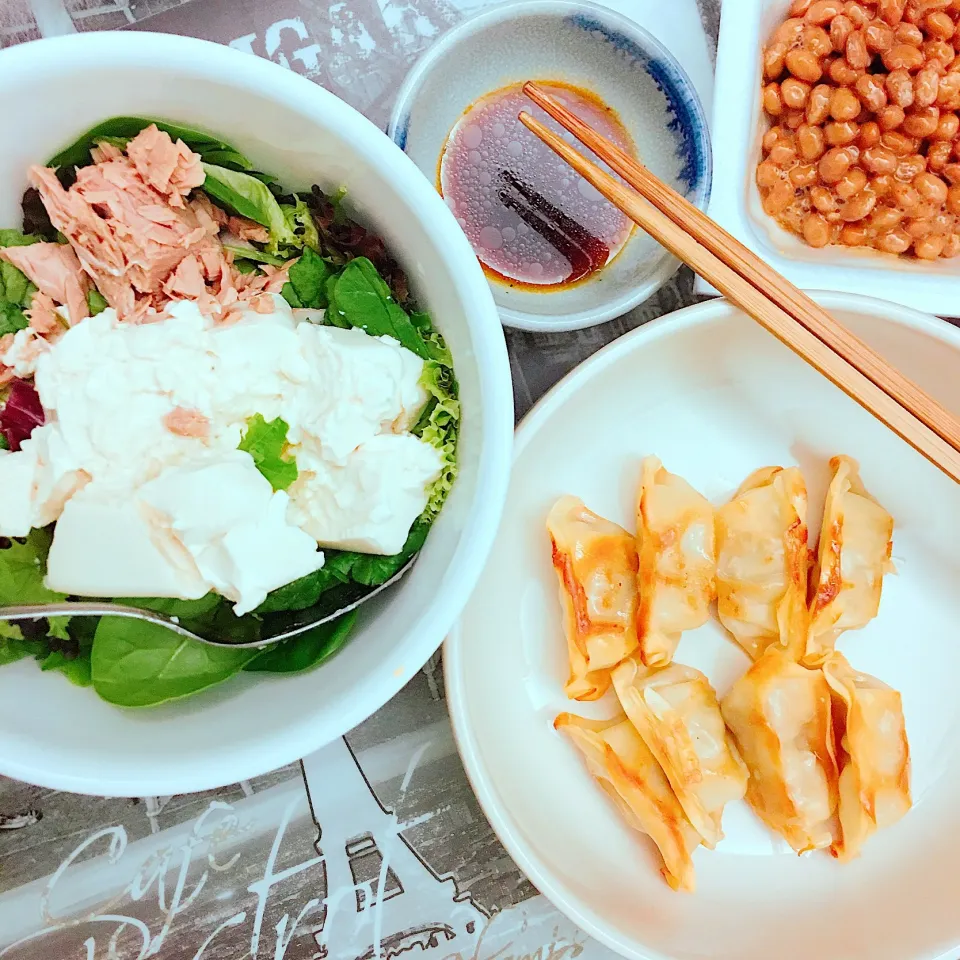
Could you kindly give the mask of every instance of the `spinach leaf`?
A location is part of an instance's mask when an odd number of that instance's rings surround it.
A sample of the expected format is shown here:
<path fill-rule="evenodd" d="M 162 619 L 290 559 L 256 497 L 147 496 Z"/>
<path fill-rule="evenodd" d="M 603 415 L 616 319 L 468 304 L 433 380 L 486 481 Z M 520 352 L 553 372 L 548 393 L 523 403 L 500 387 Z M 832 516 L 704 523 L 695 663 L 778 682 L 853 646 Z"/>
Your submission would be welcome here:
<path fill-rule="evenodd" d="M 194 621 L 208 616 L 214 612 L 224 599 L 218 594 L 212 592 L 197 600 L 184 600 L 173 598 L 122 598 L 114 601 L 119 604 L 159 613 L 171 617 L 175 617 L 182 621 Z"/>
<path fill-rule="evenodd" d="M 337 619 L 318 626 L 298 636 L 265 649 L 243 668 L 248 671 L 284 673 L 296 673 L 312 669 L 328 659 L 344 645 L 356 622 L 356 611 L 352 611 Z"/>
<path fill-rule="evenodd" d="M 289 282 L 283 286 L 282 294 L 292 307 L 322 309 L 327 307 L 326 284 L 331 272 L 329 265 L 311 248 L 305 247 L 300 257 L 291 267 L 289 273 Z"/>
<path fill-rule="evenodd" d="M 307 609 L 315 605 L 323 594 L 332 589 L 349 581 L 349 573 L 344 577 L 339 574 L 333 561 L 339 555 L 337 551 L 325 551 L 325 566 L 320 569 L 271 592 L 255 613 L 260 614 Z"/>
<path fill-rule="evenodd" d="M 346 329 L 349 329 L 352 325 L 345 315 L 340 309 L 335 299 L 336 286 L 339 279 L 339 274 L 332 274 L 326 279 L 324 292 L 328 304 L 325 316 L 325 322 L 329 325 L 335 326 Z"/>
<path fill-rule="evenodd" d="M 376 586 L 384 583 L 396 574 L 423 546 L 431 523 L 418 519 L 412 526 L 402 551 L 398 554 L 391 556 L 384 556 L 365 554 L 356 554 L 350 569 L 351 577 L 355 582 L 368 586 Z"/>
<path fill-rule="evenodd" d="M 275 491 L 285 490 L 298 478 L 298 468 L 295 460 L 288 459 L 286 455 L 288 424 L 279 417 L 268 423 L 259 412 L 247 420 L 247 429 L 239 445 L 239 449 L 250 453 L 259 471 L 268 480 Z"/>
<path fill-rule="evenodd" d="M 392 556 L 369 555 L 351 551 L 325 550 L 325 564 L 321 569 L 271 592 L 257 610 L 256 614 L 302 610 L 315 606 L 329 592 L 348 585 L 377 586 L 387 581 L 405 565 L 422 546 L 429 528 L 429 523 L 419 519 L 411 529 L 402 551 Z M 356 598 L 351 595 L 342 597 L 346 604 Z"/>
<path fill-rule="evenodd" d="M 0 550 L 0 605 L 28 605 L 64 601 L 65 595 L 47 589 L 43 583 L 47 556 L 52 538 L 51 533 L 46 529 L 32 529 L 24 541 L 13 540 L 8 548 Z"/>
<path fill-rule="evenodd" d="M 203 163 L 206 177 L 202 189 L 229 210 L 254 221 L 268 228 L 271 236 L 270 253 L 277 253 L 280 245 L 297 246 L 298 240 L 273 194 L 263 182 L 250 174 L 211 164 Z"/>
<path fill-rule="evenodd" d="M 330 300 L 335 314 L 341 317 L 352 327 L 359 327 L 372 336 L 391 336 L 398 340 L 403 346 L 425 359 L 430 359 L 426 344 L 402 307 L 393 301 L 388 286 L 370 260 L 364 257 L 357 257 L 349 262 L 337 278 Z"/>
<path fill-rule="evenodd" d="M 107 140 L 124 144 L 152 123 L 176 140 L 180 139 L 204 160 L 227 168 L 247 171 L 253 168 L 251 161 L 233 147 L 218 138 L 193 128 L 156 119 L 137 117 L 114 117 L 101 122 L 80 136 L 74 142 L 48 161 L 47 166 L 67 168 L 86 165 L 91 162 L 90 150 L 98 141 Z"/>
<path fill-rule="evenodd" d="M 237 673 L 258 654 L 258 650 L 211 646 L 184 638 L 163 627 L 149 623 L 105 616 L 100 622 L 94 639 L 91 659 L 93 687 L 101 698 L 114 705 L 132 707 L 150 706 L 191 695 L 225 680 Z"/>
<path fill-rule="evenodd" d="M 108 303 L 101 293 L 95 288 L 91 288 L 87 295 L 87 303 L 91 316 L 96 316 L 108 307 Z"/>

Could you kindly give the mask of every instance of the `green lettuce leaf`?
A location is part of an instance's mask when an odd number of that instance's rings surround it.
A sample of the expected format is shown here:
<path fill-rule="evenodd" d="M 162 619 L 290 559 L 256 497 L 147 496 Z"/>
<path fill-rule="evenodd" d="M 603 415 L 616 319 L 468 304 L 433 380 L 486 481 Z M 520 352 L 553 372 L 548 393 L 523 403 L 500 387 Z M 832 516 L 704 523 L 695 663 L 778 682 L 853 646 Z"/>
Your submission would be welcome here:
<path fill-rule="evenodd" d="M 246 260 L 255 263 L 261 263 L 279 267 L 284 265 L 287 261 L 281 258 L 252 247 L 243 246 L 238 244 L 233 244 L 223 243 L 224 250 L 233 254 L 235 264 L 240 260 Z"/>
<path fill-rule="evenodd" d="M 0 623 L 0 666 L 15 662 L 28 657 L 35 657 L 42 654 L 44 650 L 44 644 L 38 640 L 24 638 L 22 631 L 17 624 L 4 621 Z"/>
<path fill-rule="evenodd" d="M 410 314 L 411 322 L 424 342 L 429 359 L 452 369 L 453 361 L 451 353 L 439 332 L 434 329 L 429 313 L 415 311 Z"/>
<path fill-rule="evenodd" d="M 230 211 L 254 221 L 268 228 L 271 236 L 270 246 L 275 248 L 281 245 L 298 246 L 298 239 L 270 189 L 259 179 L 247 173 L 207 163 L 203 163 L 206 177 L 202 189 Z M 276 249 L 270 249 L 269 253 L 275 253 Z"/>
<path fill-rule="evenodd" d="M 441 473 L 428 492 L 428 504 L 422 516 L 428 523 L 435 519 L 452 487 L 457 475 L 457 463 L 456 456 L 460 418 L 460 405 L 457 397 L 458 391 L 452 368 L 433 361 L 426 361 L 420 382 L 430 398 L 412 432 L 439 451 L 443 459 L 443 465 Z"/>
<path fill-rule="evenodd" d="M 283 673 L 297 673 L 312 669 L 332 657 L 346 642 L 356 623 L 356 611 L 352 611 L 337 619 L 320 625 L 300 635 L 267 648 L 244 666 L 246 671 Z"/>
<path fill-rule="evenodd" d="M 30 306 L 37 289 L 20 270 L 5 261 L 0 261 L 0 336 L 27 328 L 29 324 L 24 312 Z M 24 233 L 11 229 L 2 229 L 0 233 L 0 247 L 24 246 L 43 241 L 42 237 Z"/>
<path fill-rule="evenodd" d="M 268 423 L 259 413 L 247 420 L 247 429 L 239 445 L 239 449 L 250 453 L 258 469 L 271 484 L 274 490 L 285 490 L 298 478 L 298 468 L 295 460 L 286 458 L 287 435 L 289 428 L 288 424 L 279 417 Z"/>
<path fill-rule="evenodd" d="M 71 616 L 65 615 L 63 616 L 55 616 L 47 618 L 47 636 L 54 639 L 61 640 L 67 640 L 71 639 L 69 625 L 72 619 Z"/>
<path fill-rule="evenodd" d="M 295 197 L 295 202 L 291 204 L 279 204 L 286 220 L 290 233 L 295 239 L 294 244 L 286 240 L 286 245 L 297 248 L 311 249 L 315 251 L 320 251 L 320 240 L 318 231 L 310 209 L 301 198 Z M 278 254 L 283 252 L 280 248 L 282 244 L 277 243 L 272 236 L 267 248 L 269 252 Z"/>
<path fill-rule="evenodd" d="M 10 333 L 15 333 L 28 327 L 29 322 L 22 308 L 15 304 L 0 300 L 0 336 Z"/>
<path fill-rule="evenodd" d="M 52 538 L 49 528 L 31 530 L 25 541 L 13 540 L 8 548 L 0 550 L 0 606 L 13 605 L 29 605 L 59 602 L 65 599 L 65 595 L 47 589 L 43 583 L 46 567 L 46 560 Z"/>

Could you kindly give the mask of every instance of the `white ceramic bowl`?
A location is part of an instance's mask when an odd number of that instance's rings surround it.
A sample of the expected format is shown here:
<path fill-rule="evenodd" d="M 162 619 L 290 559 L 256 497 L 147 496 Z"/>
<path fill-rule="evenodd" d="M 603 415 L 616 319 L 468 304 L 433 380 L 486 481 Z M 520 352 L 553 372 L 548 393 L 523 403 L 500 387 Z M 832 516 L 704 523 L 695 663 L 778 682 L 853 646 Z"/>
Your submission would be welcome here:
<path fill-rule="evenodd" d="M 380 707 L 410 679 L 439 644 L 470 593 L 486 559 L 499 518 L 509 471 L 513 429 L 511 380 L 501 326 L 484 277 L 461 230 L 429 182 L 389 139 L 353 109 L 306 79 L 261 59 L 203 41 L 163 35 L 100 33 L 29 43 L 0 53 L 0 90 L 13 136 L 0 154 L 0 224 L 20 224 L 19 202 L 29 165 L 45 160 L 95 122 L 117 114 L 155 116 L 205 128 L 231 142 L 290 188 L 345 187 L 353 211 L 386 239 L 452 349 L 462 393 L 461 475 L 413 571 L 389 597 L 365 606 L 356 636 L 336 658 L 312 673 L 284 678 L 243 676 L 190 700 L 140 712 L 117 709 L 26 661 L 0 669 L 0 774 L 51 787 L 107 795 L 160 795 L 200 790 L 254 776 L 298 759 L 352 728 Z"/>
<path fill-rule="evenodd" d="M 887 255 L 871 250 L 831 246 L 821 249 L 812 249 L 765 214 L 754 177 L 761 154 L 761 138 L 769 123 L 761 107 L 761 52 L 775 29 L 787 16 L 791 0 L 731 0 L 723 5 L 717 63 L 713 120 L 715 178 L 708 214 L 778 271 L 798 285 L 874 296 L 943 316 L 960 315 L 960 260 L 926 262 Z M 700 281 L 699 289 L 709 289 Z"/>
<path fill-rule="evenodd" d="M 705 113 L 690 78 L 670 52 L 656 38 L 632 20 L 597 5 L 569 0 L 529 0 L 499 5 L 464 22 L 440 39 L 414 67 L 399 92 L 388 133 L 435 183 L 438 163 L 452 128 L 470 106 L 495 90 L 531 79 L 561 81 L 591 91 L 617 112 L 646 166 L 700 207 L 706 206 L 711 184 L 710 138 Z M 505 325 L 540 331 L 562 331 L 586 327 L 617 317 L 644 301 L 675 272 L 680 263 L 642 231 L 636 228 L 624 247 L 609 264 L 586 281 L 565 289 L 534 291 L 493 279 L 490 284 Z"/>
<path fill-rule="evenodd" d="M 956 902 L 960 839 L 955 820 L 960 798 L 960 713 L 956 693 L 960 667 L 957 533 L 960 529 L 960 488 L 747 317 L 719 299 L 654 321 L 620 339 L 579 367 L 530 413 L 518 430 L 513 476 L 500 532 L 485 573 L 444 649 L 448 701 L 461 754 L 480 802 L 506 847 L 536 886 L 586 931 L 627 957 L 645 960 L 925 960 L 955 958 L 960 950 L 960 916 Z M 596 511 L 631 528 L 639 461 L 653 453 L 717 504 L 725 501 L 750 472 L 766 464 L 799 464 L 808 480 L 812 537 L 817 537 L 830 455 L 843 452 L 860 460 L 865 485 L 896 518 L 893 552 L 899 575 L 886 578 L 879 616 L 861 631 L 845 634 L 837 644 L 854 665 L 901 690 L 912 755 L 914 808 L 899 823 L 869 839 L 862 858 L 842 866 L 824 852 L 799 858 L 757 820 L 743 802 L 728 806 L 723 818 L 726 837 L 714 852 L 701 848 L 694 855 L 698 890 L 692 895 L 673 893 L 662 880 L 651 842 L 629 830 L 586 771 L 574 748 L 551 728 L 557 712 L 610 717 L 612 703 L 571 704 L 562 693 L 568 664 L 544 519 L 559 494 L 575 493 Z M 960 331 L 930 316 L 867 298 L 825 293 L 816 298 L 953 411 L 960 412 Z M 749 661 L 714 621 L 682 636 L 676 659 L 704 670 L 722 696 Z"/>

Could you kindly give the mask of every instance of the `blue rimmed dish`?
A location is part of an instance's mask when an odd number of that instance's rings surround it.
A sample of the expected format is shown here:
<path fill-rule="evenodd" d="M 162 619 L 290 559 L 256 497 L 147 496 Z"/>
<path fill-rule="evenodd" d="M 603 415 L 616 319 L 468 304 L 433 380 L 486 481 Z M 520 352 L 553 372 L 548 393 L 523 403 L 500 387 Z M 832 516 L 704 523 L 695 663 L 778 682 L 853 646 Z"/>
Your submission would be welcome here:
<path fill-rule="evenodd" d="M 497 6 L 467 20 L 441 38 L 414 67 L 400 90 L 388 133 L 433 183 L 438 183 L 439 163 L 452 129 L 473 105 L 495 91 L 528 80 L 556 82 L 587 90 L 614 111 L 634 143 L 639 157 L 651 170 L 702 209 L 708 203 L 712 178 L 711 145 L 706 115 L 692 81 L 673 55 L 651 34 L 628 18 L 597 5 L 569 0 L 526 0 Z M 565 331 L 591 326 L 624 314 L 654 293 L 676 270 L 678 262 L 638 228 L 611 262 L 587 279 L 574 285 L 536 289 L 491 277 L 491 285 L 503 322 L 510 327 L 543 331 Z"/>

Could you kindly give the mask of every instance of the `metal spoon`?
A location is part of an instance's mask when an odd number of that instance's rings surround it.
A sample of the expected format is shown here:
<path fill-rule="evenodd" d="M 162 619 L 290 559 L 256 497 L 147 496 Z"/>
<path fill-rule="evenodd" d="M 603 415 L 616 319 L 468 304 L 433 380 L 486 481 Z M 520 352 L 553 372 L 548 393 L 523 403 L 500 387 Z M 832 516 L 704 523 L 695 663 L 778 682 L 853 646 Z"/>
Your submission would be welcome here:
<path fill-rule="evenodd" d="M 371 589 L 358 585 L 344 585 L 343 589 L 338 588 L 338 606 L 331 611 L 329 603 L 319 603 L 313 607 L 299 611 L 269 613 L 262 616 L 263 631 L 259 640 L 247 642 L 235 642 L 201 636 L 187 629 L 174 618 L 161 613 L 102 601 L 67 601 L 49 604 L 0 607 L 0 621 L 16 621 L 58 616 L 93 617 L 112 616 L 139 620 L 162 626 L 183 637 L 203 644 L 236 648 L 259 648 L 293 638 L 319 625 L 335 619 L 357 608 L 400 580 L 412 567 L 416 560 L 414 556 L 409 562 L 387 581 Z M 351 593 L 359 594 L 351 600 Z"/>

